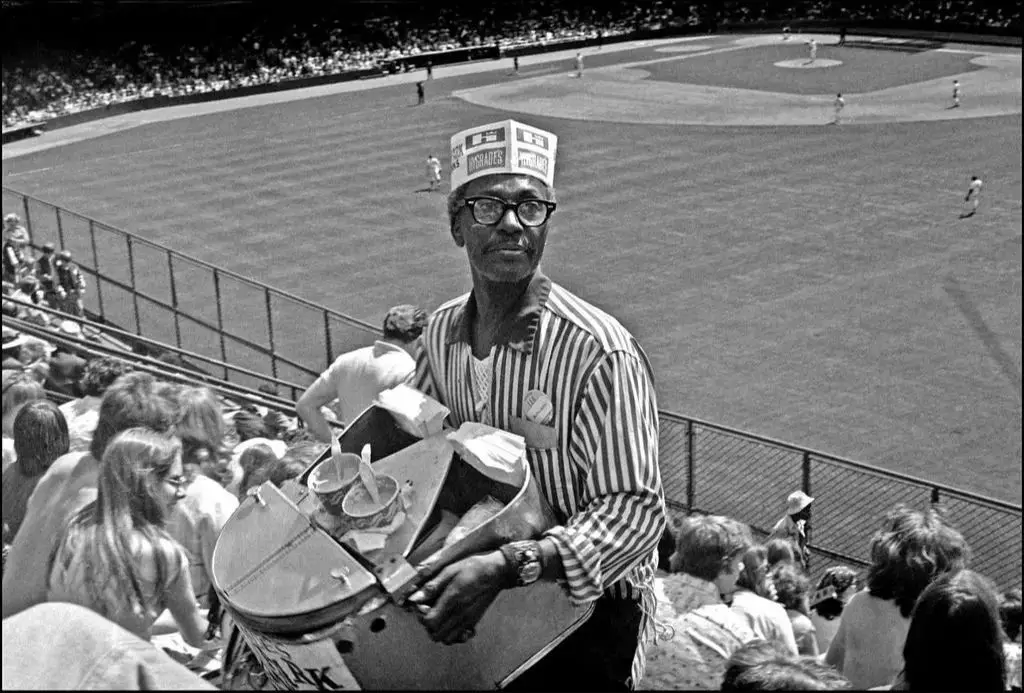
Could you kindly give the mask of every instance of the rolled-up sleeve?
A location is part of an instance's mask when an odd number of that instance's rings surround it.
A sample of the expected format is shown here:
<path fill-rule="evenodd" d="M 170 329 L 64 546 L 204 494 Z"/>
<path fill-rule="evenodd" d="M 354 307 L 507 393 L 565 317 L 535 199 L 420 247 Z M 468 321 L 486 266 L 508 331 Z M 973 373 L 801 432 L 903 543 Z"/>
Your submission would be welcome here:
<path fill-rule="evenodd" d="M 563 564 L 570 597 L 577 604 L 598 599 L 604 590 L 624 577 L 641 562 L 652 555 L 665 529 L 664 497 L 658 462 L 658 418 L 656 398 L 646 363 L 635 353 L 621 350 L 612 352 L 598 363 L 589 377 L 573 427 L 569 453 L 572 463 L 584 470 L 578 509 L 564 524 L 544 532 L 556 542 Z"/>

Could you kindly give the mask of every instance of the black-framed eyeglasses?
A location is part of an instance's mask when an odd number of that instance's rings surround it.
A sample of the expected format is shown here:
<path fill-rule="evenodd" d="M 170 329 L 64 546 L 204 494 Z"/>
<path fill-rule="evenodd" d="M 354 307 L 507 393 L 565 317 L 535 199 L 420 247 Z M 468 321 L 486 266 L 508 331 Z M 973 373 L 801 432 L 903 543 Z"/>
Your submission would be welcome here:
<path fill-rule="evenodd" d="M 470 208 L 473 217 L 477 223 L 487 225 L 496 225 L 504 216 L 509 209 L 514 210 L 516 217 L 521 225 L 525 227 L 535 227 L 544 224 L 555 210 L 557 206 L 555 202 L 536 199 L 532 199 L 511 203 L 497 198 L 487 197 L 472 197 L 465 200 L 463 205 Z"/>

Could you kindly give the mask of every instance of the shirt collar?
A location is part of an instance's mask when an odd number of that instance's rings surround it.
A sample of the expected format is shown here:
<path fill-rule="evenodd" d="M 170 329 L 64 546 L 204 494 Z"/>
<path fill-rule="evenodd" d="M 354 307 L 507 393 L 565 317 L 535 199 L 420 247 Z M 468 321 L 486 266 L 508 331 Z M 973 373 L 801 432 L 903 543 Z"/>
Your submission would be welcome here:
<path fill-rule="evenodd" d="M 552 281 L 538 269 L 533 276 L 513 314 L 505 320 L 495 337 L 495 344 L 509 347 L 527 354 L 531 353 L 537 328 L 542 310 L 550 296 Z M 462 342 L 472 346 L 472 325 L 477 311 L 475 293 L 471 292 L 466 302 L 455 316 L 447 340 L 448 345 Z"/>

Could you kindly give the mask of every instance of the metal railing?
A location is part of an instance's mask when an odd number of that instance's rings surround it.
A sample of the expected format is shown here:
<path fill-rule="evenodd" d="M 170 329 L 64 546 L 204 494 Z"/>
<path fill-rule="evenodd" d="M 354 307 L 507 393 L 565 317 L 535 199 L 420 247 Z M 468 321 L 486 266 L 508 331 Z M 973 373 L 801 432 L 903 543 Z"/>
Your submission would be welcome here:
<path fill-rule="evenodd" d="M 377 331 L 368 324 L 52 204 L 4 186 L 3 193 L 4 214 L 20 208 L 34 244 L 50 241 L 70 250 L 93 277 L 95 290 L 87 293 L 87 308 L 105 321 L 121 326 L 131 332 L 223 363 L 224 381 L 253 380 L 253 375 L 225 364 L 238 363 L 283 382 L 308 383 L 339 353 L 371 343 Z M 673 510 L 722 513 L 748 523 L 759 534 L 767 533 L 783 513 L 783 498 L 798 488 L 814 496 L 811 540 L 813 571 L 838 562 L 865 567 L 869 540 L 885 513 L 899 502 L 918 508 L 938 505 L 971 543 L 975 568 L 1006 588 L 1021 584 L 1022 507 L 772 439 L 664 411 L 660 413 L 660 461 L 667 502 Z"/>

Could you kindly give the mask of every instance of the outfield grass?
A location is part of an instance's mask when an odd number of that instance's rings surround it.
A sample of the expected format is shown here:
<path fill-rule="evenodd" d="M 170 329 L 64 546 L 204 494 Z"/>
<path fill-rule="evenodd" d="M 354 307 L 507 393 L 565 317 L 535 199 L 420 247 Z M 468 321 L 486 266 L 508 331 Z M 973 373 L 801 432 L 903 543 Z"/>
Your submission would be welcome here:
<path fill-rule="evenodd" d="M 700 127 L 635 125 L 529 116 L 526 120 L 560 135 L 557 183 L 560 193 L 544 267 L 554 279 L 617 316 L 634 331 L 654 362 L 661 407 L 1014 501 L 1021 502 L 1021 120 L 1020 116 L 840 127 Z M 510 79 L 503 71 L 447 78 L 437 69 L 424 107 L 414 107 L 415 89 L 407 84 L 149 125 L 4 162 L 5 183 L 373 323 L 394 303 L 413 302 L 430 308 L 470 286 L 464 258 L 447 236 L 443 195 L 423 193 L 423 161 L 430 151 L 447 160 L 447 136 L 463 127 L 515 115 L 447 98 L 448 93 Z M 843 49 L 843 71 L 866 86 L 965 71 L 962 56 L 939 53 L 909 54 Z M 767 47 L 725 53 L 706 63 L 658 64 L 658 78 L 687 80 L 720 67 L 720 84 L 741 87 L 770 67 L 777 50 Z M 764 87 L 799 93 L 818 88 L 825 71 L 775 69 Z M 975 172 L 986 180 L 983 208 L 973 219 L 957 220 L 968 177 Z M 647 49 L 586 58 L 588 67 L 669 56 Z M 257 330 L 264 316 L 259 306 L 242 306 L 232 318 Z M 569 70 L 568 64 L 525 69 L 523 77 Z M 313 336 L 288 335 L 299 351 Z M 317 347 L 309 346 L 309 359 L 323 359 Z"/>

